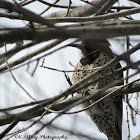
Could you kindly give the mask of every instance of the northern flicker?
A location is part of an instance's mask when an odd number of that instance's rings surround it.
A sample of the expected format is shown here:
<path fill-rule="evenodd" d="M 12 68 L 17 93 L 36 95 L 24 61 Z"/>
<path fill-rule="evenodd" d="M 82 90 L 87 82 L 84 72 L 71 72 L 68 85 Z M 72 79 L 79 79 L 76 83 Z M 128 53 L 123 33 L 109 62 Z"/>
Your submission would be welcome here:
<path fill-rule="evenodd" d="M 89 115 L 92 121 L 97 125 L 98 129 L 102 132 L 107 136 L 109 140 L 121 140 L 122 138 L 122 131 L 121 126 L 122 128 L 122 96 L 109 96 L 93 106 L 86 111 Z M 113 54 L 110 48 L 109 47 L 109 42 L 105 39 L 95 40 L 91 39 L 88 39 L 84 40 L 79 48 L 81 49 L 82 57 L 81 59 L 76 66 L 75 69 L 88 69 L 88 71 L 74 71 L 72 79 L 74 83 L 75 83 L 81 80 L 81 79 L 95 71 L 96 70 L 92 68 L 100 67 L 107 63 L 112 59 L 114 58 Z M 123 78 L 123 74 L 121 73 L 117 73 L 117 74 L 105 78 L 96 83 L 94 83 L 84 89 L 80 91 L 78 91 L 78 94 L 83 94 L 81 95 L 86 96 L 88 91 L 96 89 L 100 89 L 108 86 L 108 85 L 113 83 L 121 78 Z M 121 67 L 119 63 L 120 62 L 118 62 L 113 65 L 105 69 L 104 72 L 100 73 L 100 75 L 95 75 L 97 76 L 92 78 L 94 79 L 100 77 L 107 73 L 117 69 Z M 88 106 L 95 101 L 91 100 L 83 104 L 84 108 Z M 122 83 L 119 84 L 114 86 L 118 86 L 124 84 Z"/>

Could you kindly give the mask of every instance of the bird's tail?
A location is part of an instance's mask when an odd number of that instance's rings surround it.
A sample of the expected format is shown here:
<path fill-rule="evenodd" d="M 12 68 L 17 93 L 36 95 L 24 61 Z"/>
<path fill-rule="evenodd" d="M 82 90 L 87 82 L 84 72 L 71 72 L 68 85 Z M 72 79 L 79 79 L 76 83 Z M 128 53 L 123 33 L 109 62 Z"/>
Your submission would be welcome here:
<path fill-rule="evenodd" d="M 122 133 L 117 130 L 119 129 L 115 129 L 114 135 L 113 136 L 108 138 L 108 140 L 122 140 Z"/>

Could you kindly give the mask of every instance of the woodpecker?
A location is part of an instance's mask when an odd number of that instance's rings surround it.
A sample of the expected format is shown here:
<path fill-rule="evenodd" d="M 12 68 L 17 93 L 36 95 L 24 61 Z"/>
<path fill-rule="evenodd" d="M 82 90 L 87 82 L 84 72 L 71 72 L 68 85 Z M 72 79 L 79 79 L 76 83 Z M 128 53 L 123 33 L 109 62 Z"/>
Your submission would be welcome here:
<path fill-rule="evenodd" d="M 108 140 L 122 140 L 122 96 L 108 96 L 108 97 L 102 100 L 87 110 L 86 111 L 90 117 L 92 121 L 96 124 L 99 130 L 105 134 L 108 138 Z M 76 83 L 93 72 L 97 70 L 92 68 L 99 68 L 103 66 L 107 63 L 114 58 L 114 56 L 110 48 L 110 43 L 105 39 L 100 39 L 96 40 L 92 39 L 86 39 L 84 40 L 83 40 L 79 48 L 80 48 L 82 56 L 82 57 L 75 67 L 75 69 L 81 69 L 81 70 L 73 72 L 73 76 L 72 79 L 74 83 Z M 117 72 L 119 73 L 104 78 L 95 83 L 92 84 L 81 90 L 76 93 L 81 94 L 84 96 L 87 96 L 88 91 L 100 89 L 106 87 L 124 77 L 122 72 Z M 118 62 L 116 63 L 115 63 L 109 67 L 108 67 L 101 73 L 92 78 L 91 80 L 97 78 L 102 77 L 106 74 L 121 67 L 120 63 Z M 94 102 L 94 100 L 90 100 L 82 104 L 83 108 L 87 107 L 88 106 Z M 116 86 L 123 85 L 123 81 L 117 85 L 114 86 Z M 85 69 L 84 71 L 82 70 Z"/>

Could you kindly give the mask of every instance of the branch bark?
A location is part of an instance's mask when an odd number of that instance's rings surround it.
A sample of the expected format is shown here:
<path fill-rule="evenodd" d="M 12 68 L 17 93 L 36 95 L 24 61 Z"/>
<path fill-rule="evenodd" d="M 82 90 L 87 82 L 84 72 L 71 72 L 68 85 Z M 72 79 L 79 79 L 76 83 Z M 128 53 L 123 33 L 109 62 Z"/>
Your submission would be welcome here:
<path fill-rule="evenodd" d="M 114 4 L 119 0 L 107 0 L 107 2 L 99 9 L 95 15 L 102 15 L 103 14 L 111 8 L 113 4 Z"/>
<path fill-rule="evenodd" d="M 134 20 L 128 21 L 118 20 L 114 21 L 110 21 L 102 20 L 103 21 L 98 21 L 88 24 L 82 24 L 77 27 L 77 25 L 73 26 L 74 27 L 68 26 L 64 26 L 63 31 L 59 31 L 55 28 L 51 28 L 47 29 L 48 28 L 37 29 L 34 31 L 27 29 L 6 29 L 0 30 L 0 44 L 3 44 L 3 42 L 11 43 L 16 42 L 22 40 L 32 40 L 37 42 L 40 41 L 46 41 L 51 39 L 78 38 L 93 38 L 94 35 L 94 39 L 108 38 L 119 37 L 130 35 L 140 35 L 140 21 L 132 21 Z"/>
<path fill-rule="evenodd" d="M 68 17 L 80 17 L 89 16 L 94 14 L 105 4 L 107 0 L 93 0 L 91 3 L 93 4 L 87 4 L 83 6 L 75 8 L 75 9 L 70 10 L 70 11 L 67 16 Z M 44 17 L 47 18 L 65 17 L 67 12 L 67 10 L 64 11 L 56 12 L 50 14 Z"/>
<path fill-rule="evenodd" d="M 139 7 L 137 8 L 133 8 L 128 10 L 127 8 L 127 10 L 113 13 L 111 13 L 103 15 L 96 16 L 92 17 L 70 17 L 56 18 L 47 18 L 49 22 L 50 21 L 51 21 L 55 23 L 62 22 L 82 22 L 93 21 L 100 20 L 115 19 L 120 17 L 124 17 L 130 15 L 135 14 L 140 12 L 140 8 Z"/>

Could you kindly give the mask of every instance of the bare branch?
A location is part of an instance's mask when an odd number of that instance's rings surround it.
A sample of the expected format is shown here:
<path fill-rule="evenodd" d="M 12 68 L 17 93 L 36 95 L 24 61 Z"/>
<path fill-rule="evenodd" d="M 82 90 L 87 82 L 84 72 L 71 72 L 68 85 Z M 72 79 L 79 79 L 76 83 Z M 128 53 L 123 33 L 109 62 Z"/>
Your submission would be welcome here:
<path fill-rule="evenodd" d="M 140 1 L 138 0 L 128 0 L 131 1 L 140 5 Z"/>
<path fill-rule="evenodd" d="M 83 96 L 82 95 L 78 95 L 65 100 L 61 102 L 54 105 L 51 109 L 57 111 L 61 110 L 65 110 L 66 107 L 75 103 L 76 103 L 76 105 L 87 101 L 91 99 L 97 100 L 104 96 L 113 91 L 117 88 L 118 89 L 118 87 L 116 87 L 108 89 L 103 92 L 100 92 L 103 90 L 101 89 L 90 92 L 90 95 L 86 96 L 83 100 Z M 51 102 L 49 101 L 56 98 L 51 98 L 53 99 L 48 99 L 47 102 L 42 103 L 32 108 L 22 112 L 16 114 L 10 115 L 0 116 L 0 126 L 10 123 L 17 117 L 22 121 L 23 120 L 27 120 L 36 117 L 40 116 L 44 111 L 44 107 L 42 107 L 48 105 L 46 104 Z M 140 91 L 140 83 L 135 83 L 137 84 L 132 84 L 120 90 L 117 90 L 116 92 L 110 95 L 111 96 L 120 96 L 125 94 L 129 94 L 135 92 Z M 47 113 L 49 113 L 48 111 Z M 27 114 L 29 115 L 26 115 Z"/>
<path fill-rule="evenodd" d="M 44 18 L 26 9 L 22 7 L 20 7 L 20 5 L 10 3 L 7 1 L 1 0 L 0 3 L 0 7 L 8 10 L 16 12 L 23 15 L 24 18 L 28 21 L 41 23 L 50 26 L 48 27 L 53 27 L 55 26 L 51 23 L 47 21 L 48 20 Z"/>
<path fill-rule="evenodd" d="M 69 70 L 62 70 L 50 67 L 42 65 L 40 67 L 46 68 L 50 70 L 61 72 L 70 72 L 83 71 L 87 71 L 96 70 L 100 68 L 100 67 L 93 68 L 89 69 L 83 69 Z"/>
<path fill-rule="evenodd" d="M 12 67 L 22 63 L 26 61 L 39 54 L 52 48 L 60 43 L 64 41 L 65 40 L 57 40 L 43 47 L 42 48 L 35 51 L 31 53 L 19 58 L 18 60 L 14 61 L 11 63 L 9 63 L 9 66 Z M 5 65 L 3 68 L 1 66 L 2 70 L 2 71 L 7 69 Z M 44 58 L 44 55 L 43 56 Z"/>
<path fill-rule="evenodd" d="M 69 6 L 60 5 L 56 5 L 57 2 L 56 2 L 52 4 L 46 1 L 42 0 L 38 0 L 38 1 L 51 7 L 63 8 L 67 9 L 68 7 Z M 78 6 L 70 6 L 70 9 L 76 8 Z M 57 1 L 58 1 L 59 0 L 57 0 Z"/>
<path fill-rule="evenodd" d="M 0 17 L 3 17 L 11 19 L 16 19 L 25 20 L 25 18 L 23 18 L 23 16 L 19 14 L 13 13 L 6 13 L 0 12 Z"/>
<path fill-rule="evenodd" d="M 75 8 L 69 12 L 68 17 L 79 17 L 92 15 L 96 13 L 99 8 L 103 6 L 106 2 L 106 0 L 94 0 L 90 3 L 93 3 L 93 5 L 91 4 L 87 4 L 83 6 Z M 65 17 L 65 16 L 67 12 L 67 10 L 65 11 L 55 12 L 47 16 L 45 16 L 45 18 L 49 18 L 60 17 Z"/>
<path fill-rule="evenodd" d="M 98 15 L 102 15 L 103 14 L 111 8 L 113 4 L 114 4 L 118 1 L 116 0 L 107 0 L 107 2 L 99 9 L 95 15 L 95 16 Z"/>
<path fill-rule="evenodd" d="M 115 19 L 121 17 L 126 17 L 124 16 L 135 14 L 140 12 L 140 8 L 138 7 L 139 8 L 134 8 L 127 10 L 119 12 L 111 13 L 103 15 L 91 17 L 71 17 L 57 18 L 48 18 L 48 20 L 56 23 L 59 22 L 84 22 L 91 21 L 102 20 L 111 19 Z"/>
<path fill-rule="evenodd" d="M 78 26 L 76 25 L 72 27 L 70 26 L 64 26 L 64 32 L 58 30 L 54 28 L 44 29 L 37 29 L 34 31 L 32 31 L 28 29 L 10 29 L 0 30 L 0 45 L 2 42 L 6 42 L 9 43 L 18 41 L 23 40 L 33 40 L 38 42 L 42 41 L 46 41 L 51 39 L 55 39 L 76 38 L 92 38 L 94 35 L 94 39 L 108 38 L 119 37 L 130 35 L 139 35 L 140 33 L 140 21 L 131 21 L 133 20 L 128 21 L 118 20 L 111 21 L 101 20 L 103 21 L 98 21 L 88 24 L 82 24 Z"/>
<path fill-rule="evenodd" d="M 11 70 L 8 63 L 6 56 L 5 58 L 6 64 L 9 71 L 11 75 L 11 76 L 15 82 L 27 95 L 29 97 L 33 100 L 35 101 L 37 100 L 33 97 L 31 95 L 23 86 L 19 83 L 11 71 Z M 5 52 L 7 52 L 6 45 L 5 43 Z"/>
<path fill-rule="evenodd" d="M 39 14 L 41 15 L 50 9 L 50 8 L 55 6 L 57 2 L 61 1 L 60 0 L 56 0 L 52 5 L 48 5 L 50 6 L 48 7 L 42 12 Z"/>
<path fill-rule="evenodd" d="M 5 112 L 10 111 L 21 108 L 26 107 L 32 106 L 43 102 L 47 100 L 45 98 L 44 100 L 36 101 L 24 104 L 19 105 L 6 108 L 0 109 L 0 112 Z"/>
<path fill-rule="evenodd" d="M 66 15 L 65 16 L 65 17 L 69 15 L 68 14 L 70 10 L 71 4 L 72 4 L 71 0 L 69 0 L 69 4 Z"/>

